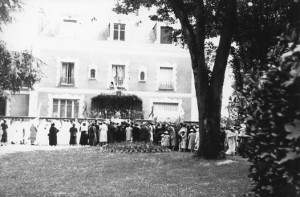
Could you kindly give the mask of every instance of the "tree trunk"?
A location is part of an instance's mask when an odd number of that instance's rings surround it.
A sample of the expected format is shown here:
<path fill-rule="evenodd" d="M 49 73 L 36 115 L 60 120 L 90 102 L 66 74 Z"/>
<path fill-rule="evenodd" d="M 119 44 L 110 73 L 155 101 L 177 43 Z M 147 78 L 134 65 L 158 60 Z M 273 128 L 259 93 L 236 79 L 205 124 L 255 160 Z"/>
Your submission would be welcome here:
<path fill-rule="evenodd" d="M 207 139 L 206 131 L 205 126 L 206 128 L 205 121 L 205 112 L 206 100 L 208 88 L 208 68 L 207 70 L 205 66 L 202 65 L 205 65 L 205 61 L 204 57 L 197 61 L 197 65 L 198 69 L 193 69 L 194 73 L 194 79 L 196 94 L 198 109 L 199 130 L 199 139 L 198 150 L 197 155 L 203 157 L 201 156 L 205 156 L 206 150 L 206 137 Z M 195 68 L 194 65 L 193 68 Z"/>
<path fill-rule="evenodd" d="M 191 57 L 195 86 L 198 107 L 199 125 L 199 139 L 200 137 L 199 148 L 197 154 L 208 158 L 216 158 L 220 150 L 219 147 L 219 136 L 221 113 L 221 98 L 225 72 L 232 37 L 233 34 L 236 16 L 236 0 L 225 0 L 223 29 L 220 36 L 220 41 L 217 53 L 211 80 L 209 82 L 209 71 L 205 61 L 205 57 L 204 53 L 205 49 L 205 30 L 206 18 L 204 10 L 204 1 L 195 0 L 196 7 L 194 11 L 196 20 L 195 27 L 195 30 L 191 24 L 182 0 L 173 0 L 169 2 L 173 7 L 174 12 L 176 16 L 180 21 L 184 35 L 187 41 Z"/>
<path fill-rule="evenodd" d="M 198 155 L 203 156 L 209 159 L 213 159 L 217 158 L 221 149 L 220 144 L 220 126 L 221 116 L 222 96 L 222 92 L 224 81 L 226 67 L 233 35 L 236 17 L 236 0 L 226 0 L 224 21 L 223 28 L 222 32 L 221 32 L 219 45 L 217 51 L 215 62 L 212 74 L 210 81 L 208 81 L 208 72 L 205 72 L 205 68 L 201 67 L 199 75 L 195 75 L 195 70 L 194 72 L 196 91 L 197 100 L 199 113 L 199 121 L 200 141 Z M 201 79 L 197 79 L 198 76 Z"/>

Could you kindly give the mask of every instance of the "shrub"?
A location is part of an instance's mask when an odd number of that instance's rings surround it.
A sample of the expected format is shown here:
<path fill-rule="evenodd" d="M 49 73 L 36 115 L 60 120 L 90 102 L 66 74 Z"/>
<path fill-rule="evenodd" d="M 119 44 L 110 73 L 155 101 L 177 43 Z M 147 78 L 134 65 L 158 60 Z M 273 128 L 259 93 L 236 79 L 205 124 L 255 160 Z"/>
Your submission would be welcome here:
<path fill-rule="evenodd" d="M 281 36 L 278 45 L 272 48 L 268 56 L 268 65 L 259 65 L 260 71 L 256 73 L 252 73 L 246 76 L 246 88 L 245 95 L 247 101 L 250 105 L 247 108 L 248 117 L 246 118 L 247 124 L 247 134 L 251 136 L 246 153 L 251 164 L 249 177 L 254 181 L 254 192 L 256 196 L 300 196 L 300 98 L 300 51 L 299 32 L 295 29 L 290 28 L 287 33 Z"/>

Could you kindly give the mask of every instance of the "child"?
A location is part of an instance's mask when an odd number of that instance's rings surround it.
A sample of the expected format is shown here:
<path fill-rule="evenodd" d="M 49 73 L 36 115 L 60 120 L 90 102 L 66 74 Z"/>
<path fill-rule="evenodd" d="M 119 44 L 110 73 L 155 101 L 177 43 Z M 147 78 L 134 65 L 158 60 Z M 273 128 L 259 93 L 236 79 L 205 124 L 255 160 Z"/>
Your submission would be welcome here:
<path fill-rule="evenodd" d="M 166 130 L 164 133 L 164 135 L 162 135 L 161 145 L 164 147 L 167 147 L 167 149 L 170 145 L 170 136 Z"/>

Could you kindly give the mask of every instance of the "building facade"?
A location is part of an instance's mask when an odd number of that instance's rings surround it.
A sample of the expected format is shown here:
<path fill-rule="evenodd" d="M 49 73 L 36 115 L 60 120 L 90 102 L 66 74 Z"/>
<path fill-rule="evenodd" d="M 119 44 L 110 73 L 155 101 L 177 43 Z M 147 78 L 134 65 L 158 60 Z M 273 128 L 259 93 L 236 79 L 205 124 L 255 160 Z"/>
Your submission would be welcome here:
<path fill-rule="evenodd" d="M 12 116 L 34 116 L 45 117 L 78 118 L 88 117 L 92 109 L 91 104 L 91 99 L 100 94 L 115 94 L 120 91 L 122 95 L 137 95 L 143 102 L 143 108 L 144 118 L 155 117 L 162 121 L 193 120 L 197 120 L 197 111 L 191 63 L 188 50 L 175 45 L 169 38 L 172 29 L 172 25 L 160 22 L 152 21 L 148 17 L 152 11 L 145 9 L 130 15 L 120 15 L 113 12 L 113 1 L 109 0 L 94 1 L 96 0 L 82 1 L 56 1 L 31 2 L 30 12 L 34 17 L 35 25 L 32 29 L 34 37 L 31 41 L 31 48 L 33 55 L 45 63 L 42 69 L 43 75 L 41 82 L 35 86 L 34 91 L 25 90 L 12 96 L 6 102 L 5 115 Z"/>

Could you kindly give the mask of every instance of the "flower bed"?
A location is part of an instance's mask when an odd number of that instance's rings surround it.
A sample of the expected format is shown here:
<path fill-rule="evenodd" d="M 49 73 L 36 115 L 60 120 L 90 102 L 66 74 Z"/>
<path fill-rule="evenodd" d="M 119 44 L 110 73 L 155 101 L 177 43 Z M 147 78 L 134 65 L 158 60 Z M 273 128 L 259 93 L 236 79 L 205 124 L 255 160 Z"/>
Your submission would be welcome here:
<path fill-rule="evenodd" d="M 108 144 L 104 146 L 103 145 L 100 149 L 101 152 L 121 153 L 154 153 L 171 152 L 171 150 L 165 147 L 160 146 L 158 145 L 147 143 L 140 143 L 142 142 L 136 143 L 130 143 L 126 142 L 128 143 L 118 143 Z"/>

